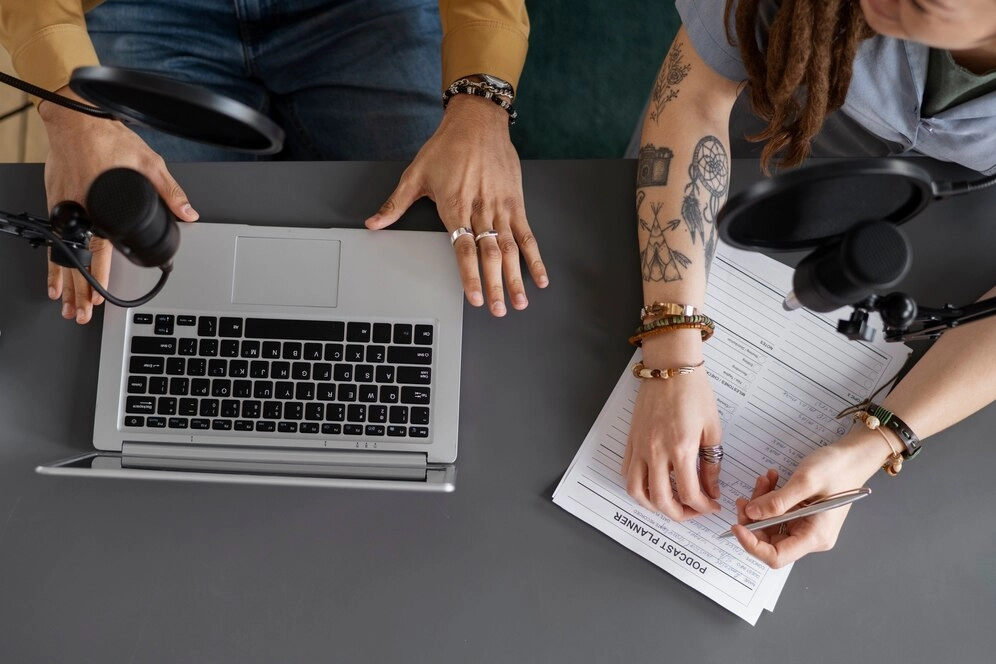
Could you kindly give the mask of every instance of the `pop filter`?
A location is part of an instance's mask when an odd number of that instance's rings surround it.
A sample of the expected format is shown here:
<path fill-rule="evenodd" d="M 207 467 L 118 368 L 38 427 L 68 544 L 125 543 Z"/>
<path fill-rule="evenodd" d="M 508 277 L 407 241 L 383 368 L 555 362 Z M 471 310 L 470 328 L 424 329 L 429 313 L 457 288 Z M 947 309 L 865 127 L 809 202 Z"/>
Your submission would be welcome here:
<path fill-rule="evenodd" d="M 202 87 L 144 72 L 118 68 L 95 66 L 77 68 L 72 74 L 69 84 L 72 90 L 116 119 L 145 126 L 195 141 L 257 154 L 273 154 L 281 150 L 285 133 L 276 123 L 250 107 Z"/>
<path fill-rule="evenodd" d="M 869 159 L 842 161 L 794 170 L 761 181 L 730 199 L 717 215 L 718 232 L 722 240 L 740 249 L 795 250 L 815 248 L 840 237 L 856 224 L 865 221 L 886 221 L 898 225 L 914 217 L 935 197 L 935 187 L 928 172 L 904 159 Z"/>

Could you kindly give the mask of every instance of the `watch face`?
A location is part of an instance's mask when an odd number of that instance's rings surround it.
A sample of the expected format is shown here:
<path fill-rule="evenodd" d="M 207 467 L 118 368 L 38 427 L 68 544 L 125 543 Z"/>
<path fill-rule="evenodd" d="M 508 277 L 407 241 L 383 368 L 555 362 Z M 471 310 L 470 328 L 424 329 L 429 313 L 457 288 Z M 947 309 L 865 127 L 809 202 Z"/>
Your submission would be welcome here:
<path fill-rule="evenodd" d="M 500 78 L 487 74 L 480 74 L 481 78 L 486 82 L 500 89 L 504 89 L 511 90 L 512 88 L 511 84 L 504 80 Z"/>

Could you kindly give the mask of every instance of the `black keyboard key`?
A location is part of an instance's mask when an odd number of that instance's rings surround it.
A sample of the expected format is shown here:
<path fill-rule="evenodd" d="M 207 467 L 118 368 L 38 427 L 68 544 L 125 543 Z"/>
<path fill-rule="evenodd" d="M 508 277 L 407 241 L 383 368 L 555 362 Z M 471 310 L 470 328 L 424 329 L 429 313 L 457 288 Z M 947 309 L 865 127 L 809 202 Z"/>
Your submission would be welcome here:
<path fill-rule="evenodd" d="M 408 406 L 391 406 L 389 410 L 389 421 L 393 424 L 408 424 Z"/>
<path fill-rule="evenodd" d="M 347 407 L 347 421 L 352 422 L 360 422 L 358 423 L 366 422 L 366 412 L 367 408 L 365 404 L 352 404 Z"/>
<path fill-rule="evenodd" d="M 259 341 L 249 340 L 245 340 L 241 342 L 240 351 L 240 355 L 242 358 L 253 359 L 260 357 L 261 345 Z"/>
<path fill-rule="evenodd" d="M 146 426 L 152 428 L 166 428 L 166 418 L 157 416 L 153 417 L 151 416 L 146 419 Z"/>
<path fill-rule="evenodd" d="M 378 387 L 375 385 L 361 385 L 359 388 L 359 402 L 372 403 L 377 402 L 378 398 Z"/>
<path fill-rule="evenodd" d="M 269 421 L 260 421 L 256 423 L 256 432 L 274 432 L 276 427 L 275 422 Z"/>
<path fill-rule="evenodd" d="M 328 321 L 294 320 L 247 318 L 245 322 L 244 336 L 248 338 L 267 339 L 287 339 L 311 341 L 343 341 L 345 324 L 340 321 Z"/>
<path fill-rule="evenodd" d="M 421 425 L 429 425 L 429 408 L 421 407 L 412 407 L 410 413 L 410 420 L 412 424 Z"/>
<path fill-rule="evenodd" d="M 189 420 L 184 417 L 169 417 L 167 423 L 168 427 L 174 429 L 187 429 L 189 426 Z"/>
<path fill-rule="evenodd" d="M 153 315 L 145 313 L 136 313 L 133 317 L 133 323 L 138 324 L 145 325 L 153 323 Z"/>
<path fill-rule="evenodd" d="M 429 432 L 428 427 L 413 426 L 409 426 L 409 436 L 413 438 L 428 438 Z"/>
<path fill-rule="evenodd" d="M 386 365 L 384 366 L 377 366 L 375 372 L 375 380 L 379 383 L 393 383 L 395 378 L 396 368 L 392 366 Z"/>
<path fill-rule="evenodd" d="M 375 423 L 385 423 L 387 420 L 387 415 L 388 407 L 381 405 L 372 405 L 368 407 L 368 422 Z"/>
<path fill-rule="evenodd" d="M 202 376 L 206 375 L 207 361 L 203 358 L 189 358 L 187 362 L 186 371 L 188 376 Z"/>
<path fill-rule="evenodd" d="M 172 376 L 180 376 L 185 375 L 186 358 L 178 357 L 167 358 L 166 365 L 166 374 Z"/>
<path fill-rule="evenodd" d="M 280 419 L 282 414 L 282 403 L 277 401 L 266 401 L 263 405 L 263 418 L 271 420 Z"/>
<path fill-rule="evenodd" d="M 218 355 L 218 339 L 200 339 L 199 344 L 199 349 L 198 354 L 203 357 L 214 357 Z"/>
<path fill-rule="evenodd" d="M 322 401 L 334 401 L 336 398 L 336 386 L 332 383 L 318 383 L 316 394 L 316 398 Z"/>
<path fill-rule="evenodd" d="M 299 432 L 303 434 L 317 434 L 319 431 L 319 424 L 314 422 L 301 422 L 299 426 Z"/>
<path fill-rule="evenodd" d="M 145 419 L 143 416 L 133 415 L 126 415 L 124 418 L 124 425 L 128 427 L 143 427 L 145 424 Z"/>
<path fill-rule="evenodd" d="M 218 419 L 214 419 L 211 423 L 212 430 L 221 431 L 228 431 L 232 430 L 233 424 L 232 420 Z"/>
<path fill-rule="evenodd" d="M 294 383 L 289 381 L 278 381 L 275 385 L 275 398 L 283 400 L 292 399 L 294 398 Z"/>
<path fill-rule="evenodd" d="M 169 385 L 169 394 L 173 396 L 186 396 L 189 392 L 189 388 L 190 378 L 171 378 Z"/>
<path fill-rule="evenodd" d="M 236 420 L 234 423 L 234 430 L 239 431 L 254 431 L 254 422 L 249 420 Z"/>
<path fill-rule="evenodd" d="M 229 360 L 228 373 L 229 377 L 236 378 L 244 378 L 248 377 L 249 371 L 249 362 L 246 360 L 239 359 Z"/>
<path fill-rule="evenodd" d="M 271 381 L 255 381 L 253 388 L 253 397 L 257 399 L 271 399 L 274 397 L 273 384 Z"/>
<path fill-rule="evenodd" d="M 164 377 L 150 377 L 149 382 L 149 394 L 164 395 L 168 393 L 168 379 Z"/>
<path fill-rule="evenodd" d="M 346 342 L 369 342 L 371 333 L 371 324 L 364 322 L 349 322 L 346 326 Z"/>
<path fill-rule="evenodd" d="M 156 337 L 134 336 L 131 341 L 131 351 L 133 354 L 154 355 L 172 355 L 176 354 L 177 339 L 172 337 Z"/>
<path fill-rule="evenodd" d="M 208 375 L 214 377 L 225 377 L 227 370 L 227 360 L 221 359 L 212 359 L 208 361 Z"/>
<path fill-rule="evenodd" d="M 324 360 L 332 362 L 341 362 L 344 356 L 344 348 L 342 344 L 325 344 L 324 356 Z"/>
<path fill-rule="evenodd" d="M 349 364 L 335 364 L 333 371 L 333 379 L 338 382 L 351 382 L 353 379 L 353 366 Z"/>
<path fill-rule="evenodd" d="M 154 335 L 170 336 L 174 334 L 174 316 L 170 314 L 158 314 L 155 316 Z"/>
<path fill-rule="evenodd" d="M 201 399 L 200 404 L 199 413 L 201 417 L 212 418 L 218 416 L 219 408 L 219 401 L 216 399 Z"/>
<path fill-rule="evenodd" d="M 193 398 L 179 398 L 178 414 L 185 416 L 196 416 L 198 413 L 198 400 Z"/>
<path fill-rule="evenodd" d="M 129 364 L 130 373 L 135 374 L 147 374 L 151 375 L 164 373 L 165 364 L 165 358 L 152 356 L 131 356 Z"/>
<path fill-rule="evenodd" d="M 410 404 L 430 404 L 430 389 L 425 387 L 402 387 L 401 392 L 401 403 Z"/>
<path fill-rule="evenodd" d="M 159 397 L 157 404 L 157 414 L 162 415 L 176 415 L 177 411 L 177 399 L 174 397 Z"/>
<path fill-rule="evenodd" d="M 296 401 L 292 401 L 284 404 L 283 414 L 283 418 L 287 420 L 302 420 L 304 413 L 304 404 Z"/>
<path fill-rule="evenodd" d="M 240 346 L 239 341 L 231 339 L 223 339 L 220 344 L 220 350 L 219 355 L 222 357 L 234 358 L 239 356 L 240 350 Z"/>
<path fill-rule="evenodd" d="M 232 397 L 244 399 L 252 396 L 252 381 L 246 380 L 236 380 L 233 382 L 232 393 Z"/>
<path fill-rule="evenodd" d="M 290 362 L 272 362 L 270 369 L 271 377 L 280 380 L 286 380 L 290 378 Z"/>
<path fill-rule="evenodd" d="M 300 360 L 302 357 L 302 344 L 297 342 L 284 342 L 282 352 L 282 358 L 288 360 Z"/>
<path fill-rule="evenodd" d="M 291 376 L 293 380 L 309 380 L 311 376 L 311 364 L 308 362 L 293 362 L 291 369 Z"/>
<path fill-rule="evenodd" d="M 388 437 L 403 437 L 407 436 L 407 427 L 403 426 L 389 425 L 386 431 Z"/>
<path fill-rule="evenodd" d="M 281 346 L 279 342 L 271 341 L 265 341 L 262 345 L 262 357 L 266 359 L 280 359 L 280 354 Z"/>
<path fill-rule="evenodd" d="M 190 420 L 190 429 L 205 430 L 210 428 L 210 420 L 202 418 L 195 418 Z"/>
<path fill-rule="evenodd" d="M 221 417 L 228 418 L 238 418 L 240 415 L 240 401 L 232 399 L 226 399 L 221 401 L 220 413 Z"/>
<path fill-rule="evenodd" d="M 374 323 L 372 331 L 372 342 L 379 344 L 384 344 L 391 343 L 392 329 L 390 323 Z"/>
<path fill-rule="evenodd" d="M 269 377 L 269 363 L 265 361 L 252 361 L 250 364 L 250 377 L 257 379 L 265 379 Z"/>
<path fill-rule="evenodd" d="M 312 368 L 312 379 L 316 381 L 332 381 L 332 365 L 328 363 L 315 363 Z"/>
<path fill-rule="evenodd" d="M 147 389 L 147 378 L 144 376 L 129 376 L 127 384 L 127 392 L 131 394 L 144 394 Z"/>
<path fill-rule="evenodd" d="M 363 345 L 346 345 L 345 350 L 345 361 L 354 363 L 363 362 L 365 354 Z"/>
<path fill-rule="evenodd" d="M 312 402 L 305 405 L 305 419 L 312 421 L 320 421 L 324 419 L 324 404 Z"/>
<path fill-rule="evenodd" d="M 383 363 L 386 359 L 386 347 L 378 345 L 370 345 L 366 347 L 366 352 L 365 361 L 369 363 Z"/>
<path fill-rule="evenodd" d="M 321 426 L 321 433 L 328 435 L 337 435 L 341 434 L 341 425 L 334 423 L 323 423 Z"/>
<path fill-rule="evenodd" d="M 291 422 L 283 421 L 278 423 L 278 431 L 281 433 L 297 433 L 298 429 L 298 422 Z"/>
<path fill-rule="evenodd" d="M 312 401 L 315 397 L 315 383 L 306 382 L 296 383 L 295 395 L 295 399 L 302 401 Z"/>
<path fill-rule="evenodd" d="M 403 366 L 398 368 L 397 375 L 397 381 L 399 384 L 422 385 L 427 385 L 431 384 L 431 369 L 427 367 L 417 367 Z"/>
<path fill-rule="evenodd" d="M 414 343 L 420 345 L 432 345 L 433 341 L 433 327 L 430 325 L 415 325 L 414 330 Z"/>
<path fill-rule="evenodd" d="M 355 366 L 354 371 L 354 381 L 360 383 L 372 383 L 374 380 L 374 370 L 372 365 L 366 364 L 360 364 Z"/>
<path fill-rule="evenodd" d="M 126 400 L 126 413 L 151 414 L 155 413 L 155 398 L 151 397 L 128 396 Z"/>
<path fill-rule="evenodd" d="M 365 436 L 384 436 L 385 432 L 385 427 L 382 425 L 370 425 L 368 424 L 365 428 Z"/>
<path fill-rule="evenodd" d="M 178 315 L 176 321 L 177 325 L 187 327 L 196 325 L 196 317 L 191 315 Z"/>
<path fill-rule="evenodd" d="M 325 420 L 333 422 L 342 422 L 345 418 L 345 405 L 340 403 L 332 403 L 326 405 L 326 411 Z"/>
<path fill-rule="evenodd" d="M 319 361 L 323 359 L 323 346 L 319 343 L 304 343 L 304 359 L 311 361 Z"/>
<path fill-rule="evenodd" d="M 351 435 L 355 436 L 362 435 L 363 431 L 363 425 L 359 424 L 344 424 L 343 427 L 343 433 L 346 435 Z"/>
<path fill-rule="evenodd" d="M 390 386 L 386 385 L 380 387 L 380 395 L 379 402 L 387 404 L 393 404 L 398 403 L 399 397 L 399 388 L 395 386 Z"/>
<path fill-rule="evenodd" d="M 198 320 L 198 336 L 205 337 L 213 337 L 217 335 L 217 318 L 213 316 L 200 316 Z"/>
<path fill-rule="evenodd" d="M 412 341 L 412 325 L 408 324 L 394 324 L 393 343 L 398 344 L 410 344 Z"/>
<path fill-rule="evenodd" d="M 352 402 L 356 400 L 357 390 L 357 386 L 353 384 L 339 384 L 337 392 L 338 400 L 344 402 Z"/>
<path fill-rule="evenodd" d="M 194 396 L 208 396 L 210 392 L 210 380 L 205 378 L 192 378 L 190 392 Z"/>
<path fill-rule="evenodd" d="M 262 402 L 258 400 L 246 400 L 242 402 L 242 418 L 259 419 L 261 416 L 262 406 Z"/>
<path fill-rule="evenodd" d="M 432 349 L 423 347 L 410 347 L 392 346 L 388 348 L 388 362 L 392 364 L 407 364 L 424 365 L 431 364 L 432 360 Z"/>
<path fill-rule="evenodd" d="M 243 326 L 243 321 L 241 318 L 229 317 L 221 317 L 219 321 L 218 330 L 218 336 L 229 338 L 238 338 L 242 336 Z"/>
<path fill-rule="evenodd" d="M 180 338 L 178 341 L 178 354 L 184 356 L 191 356 L 197 354 L 197 338 Z"/>

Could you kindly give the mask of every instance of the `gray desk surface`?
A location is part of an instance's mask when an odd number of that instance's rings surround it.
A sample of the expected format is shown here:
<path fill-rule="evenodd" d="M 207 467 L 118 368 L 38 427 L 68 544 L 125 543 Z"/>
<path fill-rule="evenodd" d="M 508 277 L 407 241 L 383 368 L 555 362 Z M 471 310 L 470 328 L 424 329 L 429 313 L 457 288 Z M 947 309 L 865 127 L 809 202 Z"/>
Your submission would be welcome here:
<path fill-rule="evenodd" d="M 553 505 L 551 494 L 632 352 L 624 340 L 640 303 L 633 210 L 634 163 L 622 161 L 524 163 L 527 209 L 548 263 L 552 284 L 545 292 L 530 291 L 530 309 L 496 321 L 480 310 L 466 309 L 458 485 L 455 494 L 439 495 L 56 478 L 35 475 L 35 465 L 90 448 L 100 320 L 84 328 L 64 322 L 44 295 L 43 255 L 16 238 L 0 239 L 0 656 L 2 662 L 683 662 L 984 662 L 996 648 L 992 617 L 996 610 L 994 439 L 996 411 L 992 406 L 935 438 L 898 479 L 874 478 L 875 496 L 853 510 L 835 550 L 797 563 L 774 611 L 752 627 Z M 177 165 L 173 170 L 206 220 L 355 226 L 389 194 L 402 167 L 396 164 L 290 163 L 254 165 Z M 967 303 L 995 281 L 996 190 L 938 204 L 908 225 L 918 252 L 907 289 L 926 304 Z M 2 166 L 0 170 L 0 210 L 44 213 L 41 166 Z M 436 228 L 433 209 L 426 203 L 404 226 Z M 759 176 L 746 161 L 734 164 L 734 189 Z"/>

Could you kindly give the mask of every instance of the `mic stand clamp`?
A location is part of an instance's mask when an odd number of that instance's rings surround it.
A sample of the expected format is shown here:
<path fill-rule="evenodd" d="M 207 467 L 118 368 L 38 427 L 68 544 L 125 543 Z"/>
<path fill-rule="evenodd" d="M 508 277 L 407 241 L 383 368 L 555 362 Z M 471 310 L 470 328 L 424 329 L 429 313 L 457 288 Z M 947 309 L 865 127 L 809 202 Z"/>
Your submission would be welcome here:
<path fill-rule="evenodd" d="M 875 310 L 881 315 L 884 326 L 884 339 L 888 342 L 900 342 L 937 339 L 945 330 L 996 314 L 996 297 L 960 307 L 947 304 L 940 308 L 919 307 L 912 298 L 904 293 L 895 292 L 884 296 L 871 295 L 855 305 L 849 319 L 838 320 L 837 331 L 852 340 L 861 341 L 872 341 L 875 330 L 867 328 L 868 313 Z"/>

